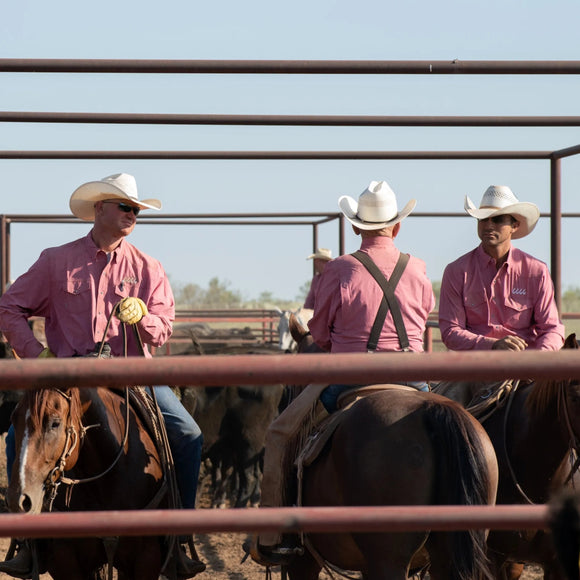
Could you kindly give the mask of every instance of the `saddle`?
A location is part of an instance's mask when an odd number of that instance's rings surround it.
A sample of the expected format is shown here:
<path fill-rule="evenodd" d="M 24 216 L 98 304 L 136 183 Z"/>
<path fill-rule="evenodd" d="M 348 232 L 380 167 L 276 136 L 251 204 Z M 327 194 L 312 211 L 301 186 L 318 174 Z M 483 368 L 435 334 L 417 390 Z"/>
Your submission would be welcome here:
<path fill-rule="evenodd" d="M 378 385 L 369 385 L 350 389 L 339 396 L 337 403 L 338 407 L 338 411 L 326 416 L 320 423 L 313 425 L 313 430 L 306 440 L 305 444 L 299 452 L 295 463 L 298 473 L 298 505 L 301 505 L 301 488 L 302 476 L 304 468 L 310 466 L 318 457 L 343 419 L 345 411 L 347 410 L 359 400 L 367 396 L 378 392 L 392 390 L 398 390 L 417 391 L 412 387 L 403 385 L 391 384 L 380 384 Z"/>
<path fill-rule="evenodd" d="M 507 380 L 492 382 L 460 381 L 443 381 L 432 386 L 432 391 L 435 393 L 453 400 L 459 403 L 477 419 L 481 422 L 488 418 L 497 410 L 503 407 L 511 392 L 517 389 L 520 383 L 520 380 L 506 379 Z"/>

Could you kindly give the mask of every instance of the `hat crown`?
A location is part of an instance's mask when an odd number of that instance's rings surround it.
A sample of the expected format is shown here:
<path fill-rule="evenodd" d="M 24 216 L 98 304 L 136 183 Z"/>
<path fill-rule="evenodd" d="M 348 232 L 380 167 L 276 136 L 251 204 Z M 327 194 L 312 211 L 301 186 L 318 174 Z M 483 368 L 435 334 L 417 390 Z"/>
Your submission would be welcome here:
<path fill-rule="evenodd" d="M 489 208 L 503 208 L 520 202 L 512 191 L 508 186 L 497 186 L 493 185 L 488 187 L 484 193 L 479 207 L 480 209 Z"/>
<path fill-rule="evenodd" d="M 101 180 L 101 181 L 117 188 L 134 201 L 138 201 L 138 194 L 136 181 L 134 176 L 124 173 L 109 175 Z"/>
<path fill-rule="evenodd" d="M 377 223 L 387 222 L 396 217 L 398 211 L 395 193 L 385 181 L 372 181 L 367 188 L 359 197 L 357 213 L 357 217 L 364 222 Z"/>

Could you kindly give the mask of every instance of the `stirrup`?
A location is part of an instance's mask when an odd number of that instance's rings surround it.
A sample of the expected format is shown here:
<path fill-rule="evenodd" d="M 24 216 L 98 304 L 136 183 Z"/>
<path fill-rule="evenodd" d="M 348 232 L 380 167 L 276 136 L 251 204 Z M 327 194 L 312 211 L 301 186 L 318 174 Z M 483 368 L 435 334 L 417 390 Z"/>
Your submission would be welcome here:
<path fill-rule="evenodd" d="M 291 561 L 294 556 L 301 555 L 305 552 L 301 546 L 289 546 L 283 542 L 273 546 L 264 546 L 259 544 L 259 538 L 256 534 L 247 538 L 244 542 L 242 547 L 246 555 L 244 561 L 248 554 L 253 561 L 263 566 L 271 567 L 287 564 Z"/>

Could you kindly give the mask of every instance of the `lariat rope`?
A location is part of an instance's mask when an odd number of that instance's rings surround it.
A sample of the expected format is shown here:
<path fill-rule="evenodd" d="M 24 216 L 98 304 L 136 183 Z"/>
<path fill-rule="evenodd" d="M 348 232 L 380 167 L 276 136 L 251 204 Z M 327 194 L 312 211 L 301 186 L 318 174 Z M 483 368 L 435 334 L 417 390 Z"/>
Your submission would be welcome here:
<path fill-rule="evenodd" d="M 63 451 L 56 465 L 47 478 L 46 483 L 47 488 L 50 489 L 49 506 L 50 512 L 60 483 L 70 486 L 67 491 L 66 502 L 69 506 L 73 486 L 80 483 L 86 483 L 94 481 L 104 476 L 111 471 L 118 462 L 128 441 L 130 422 L 130 406 L 129 387 L 124 387 L 126 411 L 125 416 L 125 430 L 123 440 L 113 461 L 105 470 L 94 476 L 80 479 L 70 478 L 64 475 L 64 466 L 80 440 L 82 441 L 87 430 L 98 425 L 83 427 L 80 436 L 70 423 L 71 419 L 69 414 L 69 424 L 67 428 L 67 437 Z M 177 506 L 179 497 L 175 474 L 175 470 L 164 423 L 157 401 L 154 389 L 150 388 L 153 405 L 146 405 L 142 396 L 140 403 L 155 412 L 156 421 L 152 421 L 152 426 L 159 446 L 164 473 L 169 475 L 172 505 Z M 97 353 L 97 358 L 102 355 L 107 334 L 113 317 L 121 302 L 118 302 L 111 311 Z M 165 491 L 166 480 L 152 501 L 145 509 L 156 506 L 160 501 Z M 144 347 L 137 327 L 133 325 L 136 338 L 141 354 L 145 355 Z M 123 332 L 124 356 L 127 357 L 128 348 L 127 341 L 126 324 L 122 323 Z M 57 391 L 70 402 L 70 396 L 57 388 Z"/>
<path fill-rule="evenodd" d="M 56 467 L 52 470 L 47 479 L 49 488 L 51 488 L 50 505 L 49 510 L 51 510 L 53 501 L 56 496 L 58 485 L 61 483 L 71 486 L 67 489 L 66 502 L 69 506 L 73 486 L 80 483 L 88 483 L 96 480 L 109 473 L 118 462 L 123 453 L 124 448 L 128 440 L 129 432 L 130 405 L 129 402 L 129 390 L 125 387 L 125 401 L 126 405 L 125 424 L 125 430 L 123 439 L 116 456 L 112 463 L 102 472 L 94 476 L 80 479 L 70 478 L 64 475 L 64 465 L 75 447 L 73 447 L 69 450 L 66 445 Z M 97 354 L 99 358 L 102 354 L 106 337 L 114 314 L 120 303 L 120 302 L 115 305 L 110 314 L 107 323 Z M 123 324 L 124 346 L 124 356 L 127 356 L 127 348 L 125 324 Z M 69 440 L 69 432 L 75 430 L 70 424 L 71 418 L 69 413 L 69 425 L 67 428 L 67 443 Z M 70 396 L 57 389 L 57 391 L 64 396 L 70 402 Z M 83 427 L 81 438 L 83 437 L 89 427 Z M 75 441 L 80 437 L 75 433 Z M 57 473 L 61 473 L 60 477 L 57 477 Z"/>

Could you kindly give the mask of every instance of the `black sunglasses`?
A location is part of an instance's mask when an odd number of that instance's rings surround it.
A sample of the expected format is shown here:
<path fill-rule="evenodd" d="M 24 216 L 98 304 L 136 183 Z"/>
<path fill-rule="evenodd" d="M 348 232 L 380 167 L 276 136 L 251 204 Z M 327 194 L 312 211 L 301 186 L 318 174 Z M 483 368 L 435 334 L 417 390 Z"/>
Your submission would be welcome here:
<path fill-rule="evenodd" d="M 510 223 L 514 223 L 514 221 L 515 221 L 513 217 L 507 214 L 502 214 L 504 215 L 495 216 L 483 219 L 477 220 L 480 222 L 485 222 L 489 220 L 493 223 L 497 225 L 505 223 L 509 221 Z"/>
<path fill-rule="evenodd" d="M 125 213 L 133 212 L 135 216 L 138 216 L 141 210 L 141 208 L 129 205 L 122 202 L 110 201 L 103 201 L 103 203 L 109 203 L 116 204 L 121 211 Z"/>

